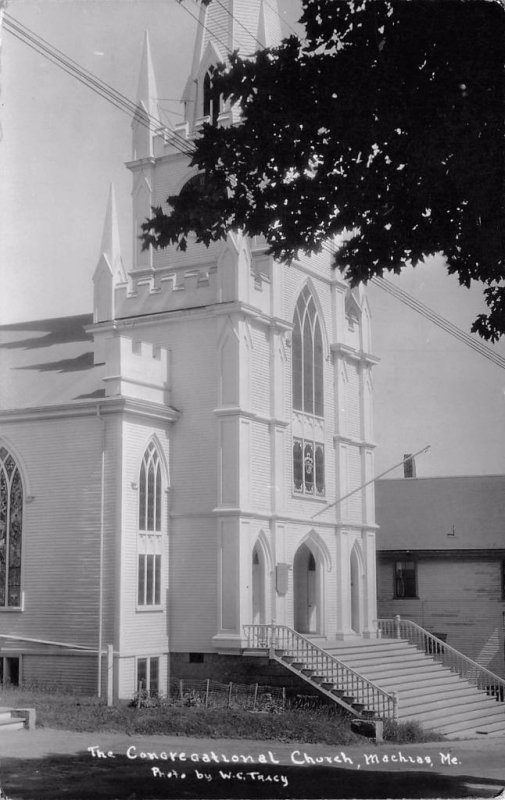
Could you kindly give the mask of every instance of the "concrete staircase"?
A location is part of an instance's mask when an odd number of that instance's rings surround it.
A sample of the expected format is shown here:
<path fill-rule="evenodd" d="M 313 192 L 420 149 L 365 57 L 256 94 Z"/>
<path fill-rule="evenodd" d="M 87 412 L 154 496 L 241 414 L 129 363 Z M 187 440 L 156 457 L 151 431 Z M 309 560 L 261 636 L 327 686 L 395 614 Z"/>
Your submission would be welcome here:
<path fill-rule="evenodd" d="M 505 735 L 505 703 L 488 694 L 437 661 L 437 655 L 428 655 L 403 639 L 384 639 L 370 640 L 356 639 L 355 642 L 326 643 L 325 650 L 352 669 L 387 692 L 397 694 L 398 721 L 415 720 L 423 726 L 441 733 L 451 738 L 464 738 L 478 734 Z"/>
<path fill-rule="evenodd" d="M 0 707 L 0 736 L 4 733 L 8 733 L 26 728 L 26 721 L 24 717 L 16 716 L 16 711 L 10 708 L 6 708 Z"/>

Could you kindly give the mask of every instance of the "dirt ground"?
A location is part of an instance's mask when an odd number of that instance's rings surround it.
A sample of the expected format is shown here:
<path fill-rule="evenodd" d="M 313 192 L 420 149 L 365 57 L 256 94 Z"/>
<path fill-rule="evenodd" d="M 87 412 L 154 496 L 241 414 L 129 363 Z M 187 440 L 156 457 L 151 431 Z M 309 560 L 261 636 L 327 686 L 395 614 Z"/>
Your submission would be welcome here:
<path fill-rule="evenodd" d="M 0 787 L 7 800 L 49 800 L 70 799 L 147 800 L 158 798 L 319 798 L 481 798 L 497 797 L 505 788 L 505 737 L 411 745 L 376 745 L 365 740 L 363 746 L 302 745 L 286 743 L 156 736 L 128 736 L 122 733 L 89 734 L 37 728 L 32 731 L 0 732 Z"/>

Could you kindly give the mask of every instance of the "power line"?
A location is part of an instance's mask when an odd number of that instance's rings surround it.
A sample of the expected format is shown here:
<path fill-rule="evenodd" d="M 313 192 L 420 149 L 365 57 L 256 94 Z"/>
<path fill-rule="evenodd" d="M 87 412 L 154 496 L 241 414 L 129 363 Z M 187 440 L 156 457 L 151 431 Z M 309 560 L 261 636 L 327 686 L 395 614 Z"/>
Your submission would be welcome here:
<path fill-rule="evenodd" d="M 228 46 L 214 33 L 201 21 L 200 17 L 194 14 L 184 5 L 183 0 L 177 0 L 181 8 L 187 13 L 202 27 L 209 33 L 211 37 L 217 40 L 222 46 L 225 52 L 228 52 Z"/>
<path fill-rule="evenodd" d="M 478 339 L 469 334 L 423 303 L 385 278 L 379 277 L 374 277 L 369 281 L 427 319 L 452 336 L 501 368 L 505 368 L 505 358 L 500 355 Z M 323 250 L 334 256 L 334 250 L 326 243 L 322 243 Z"/>
<path fill-rule="evenodd" d="M 169 131 L 161 120 L 148 113 L 145 109 L 139 110 L 139 106 L 117 90 L 82 66 L 5 12 L 4 21 L 6 29 L 16 38 L 86 86 L 115 107 L 133 117 L 141 124 L 152 132 L 163 132 L 170 136 L 172 145 L 181 153 L 189 157 L 195 150 L 194 143 L 187 140 L 175 131 Z M 457 339 L 500 367 L 505 369 L 505 358 L 496 353 L 490 348 L 423 304 L 419 301 L 384 278 L 372 278 L 371 282 L 426 318 Z M 182 6 L 198 23 L 223 44 L 215 34 L 184 6 Z M 220 5 L 254 38 L 253 34 L 241 23 L 217 0 Z M 323 244 L 323 249 L 332 254 L 332 250 L 327 244 Z"/>
<path fill-rule="evenodd" d="M 23 43 L 89 88 L 108 102 L 131 117 L 133 116 L 137 121 L 152 132 L 162 132 L 170 136 L 175 147 L 185 155 L 191 155 L 195 147 L 174 131 L 170 131 L 162 121 L 150 114 L 143 108 L 139 110 L 139 105 L 79 64 L 67 55 L 12 17 L 7 12 L 4 16 L 4 22 L 6 30 Z"/>
<path fill-rule="evenodd" d="M 386 279 L 378 277 L 373 277 L 371 282 L 415 311 L 463 343 L 501 368 L 505 368 L 505 358 L 498 354 L 485 344 L 464 331 L 457 326 Z"/>
<path fill-rule="evenodd" d="M 245 30 L 248 35 L 259 45 L 260 49 L 264 49 L 263 43 L 259 41 L 255 35 L 239 20 L 237 18 L 226 6 L 224 6 L 221 0 L 214 0 L 243 30 Z"/>

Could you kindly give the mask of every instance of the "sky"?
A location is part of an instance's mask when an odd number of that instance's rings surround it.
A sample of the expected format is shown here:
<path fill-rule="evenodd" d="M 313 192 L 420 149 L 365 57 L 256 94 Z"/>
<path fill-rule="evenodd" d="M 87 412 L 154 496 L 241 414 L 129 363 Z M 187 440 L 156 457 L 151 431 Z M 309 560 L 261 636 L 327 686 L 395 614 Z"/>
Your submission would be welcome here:
<path fill-rule="evenodd" d="M 124 263 L 128 264 L 131 250 L 130 204 L 131 176 L 124 164 L 131 157 L 131 130 L 129 117 L 3 30 L 0 57 L 0 176 L 0 324 L 90 312 L 92 308 L 92 277 L 98 258 L 107 198 L 111 181 L 115 186 Z M 373 351 L 382 361 L 374 368 L 375 408 L 376 474 L 380 474 L 409 454 L 430 444 L 430 452 L 417 458 L 417 476 L 505 473 L 505 371 L 374 286 L 369 286 L 368 294 L 373 320 Z M 190 66 L 197 21 L 190 15 L 198 12 L 194 0 L 145 0 L 9 0 L 6 10 L 12 16 L 128 97 L 135 100 L 144 31 L 148 29 L 161 106 L 174 123 L 181 118 L 179 102 Z M 484 309 L 480 286 L 464 289 L 446 274 L 441 259 L 434 259 L 393 279 L 402 288 L 467 332 L 475 316 Z M 285 28 L 296 24 L 300 8 L 298 0 L 280 0 L 279 5 Z M 490 347 L 505 357 L 505 341 Z M 402 477 L 398 467 L 388 477 Z"/>

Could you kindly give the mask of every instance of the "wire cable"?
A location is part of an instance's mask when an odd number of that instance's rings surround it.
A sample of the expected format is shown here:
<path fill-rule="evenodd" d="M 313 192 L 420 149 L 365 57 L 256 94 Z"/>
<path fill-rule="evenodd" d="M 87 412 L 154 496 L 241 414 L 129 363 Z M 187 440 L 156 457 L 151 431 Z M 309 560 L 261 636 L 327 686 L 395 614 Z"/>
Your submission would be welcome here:
<path fill-rule="evenodd" d="M 6 13 L 4 17 L 4 24 L 7 31 L 16 38 L 89 88 L 108 102 L 131 117 L 133 116 L 138 122 L 153 132 L 162 132 L 170 137 L 177 150 L 185 155 L 191 155 L 194 150 L 194 145 L 186 140 L 176 132 L 169 130 L 161 120 L 148 113 L 144 108 L 139 109 L 139 105 L 79 64 L 38 35 Z"/>

